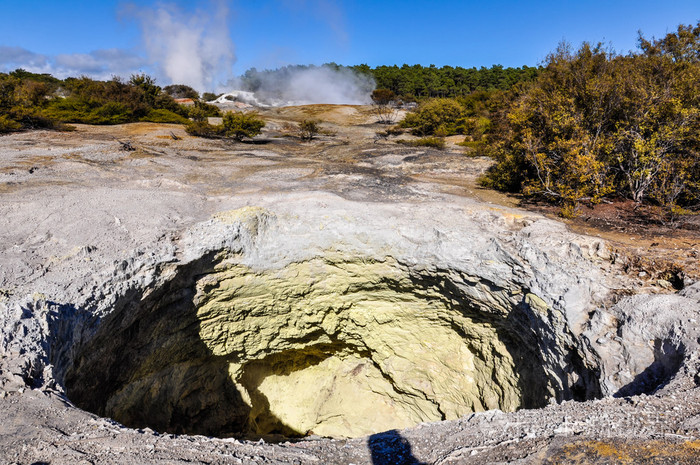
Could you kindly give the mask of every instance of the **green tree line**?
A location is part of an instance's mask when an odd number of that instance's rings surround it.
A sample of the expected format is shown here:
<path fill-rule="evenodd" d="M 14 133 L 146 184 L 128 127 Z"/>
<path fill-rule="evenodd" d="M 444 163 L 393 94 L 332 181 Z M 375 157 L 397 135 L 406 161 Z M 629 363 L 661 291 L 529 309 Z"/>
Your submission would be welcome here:
<path fill-rule="evenodd" d="M 28 129 L 45 128 L 62 129 L 66 128 L 64 123 L 115 124 L 142 121 L 173 123 L 186 123 L 190 117 L 215 116 L 221 114 L 216 107 L 196 100 L 194 106 L 186 107 L 177 103 L 172 96 L 184 93 L 192 97 L 198 97 L 197 92 L 186 86 L 169 86 L 163 89 L 155 84 L 155 80 L 146 75 L 134 75 L 127 81 L 117 78 L 107 81 L 94 80 L 88 77 L 70 78 L 60 80 L 47 74 L 36 74 L 19 69 L 9 73 L 0 73 L 0 133 Z"/>
<path fill-rule="evenodd" d="M 396 94 L 405 98 L 436 97 L 451 97 L 464 96 L 476 91 L 503 90 L 509 89 L 519 82 L 533 81 L 539 73 L 539 68 L 525 66 L 518 68 L 505 68 L 501 65 L 495 65 L 489 68 L 469 68 L 445 66 L 439 68 L 434 65 L 426 67 L 419 65 L 410 65 L 405 64 L 400 67 L 396 65 L 392 66 L 379 66 L 372 69 L 363 64 L 352 68 L 358 71 L 370 74 L 373 78 L 377 87 L 391 90 Z"/>
<path fill-rule="evenodd" d="M 465 96 L 475 91 L 506 90 L 520 82 L 533 81 L 537 76 L 541 68 L 524 66 L 519 68 L 505 68 L 501 65 L 495 65 L 490 68 L 469 68 L 445 66 L 439 68 L 434 65 L 426 67 L 420 65 L 382 66 L 372 68 L 367 65 L 345 66 L 334 63 L 328 63 L 321 66 L 335 71 L 348 72 L 368 78 L 365 82 L 369 83 L 367 94 L 375 88 L 390 90 L 403 100 L 413 100 L 432 97 L 452 97 Z M 273 94 L 280 87 L 280 83 L 288 82 L 297 72 L 317 68 L 312 65 L 292 65 L 270 70 L 258 70 L 252 67 L 241 76 L 243 90 Z"/>
<path fill-rule="evenodd" d="M 656 204 L 677 212 L 685 208 L 697 209 L 700 204 L 700 21 L 696 26 L 684 25 L 660 39 L 648 40 L 639 36 L 639 52 L 621 55 L 602 46 L 585 43 L 575 51 L 564 43 L 548 56 L 543 70 L 534 81 L 516 86 L 508 92 L 503 104 L 492 112 L 488 146 L 497 163 L 484 180 L 487 185 L 500 189 L 520 192 L 559 203 L 565 216 L 574 214 L 581 202 L 599 202 L 605 198 L 618 197 Z"/>

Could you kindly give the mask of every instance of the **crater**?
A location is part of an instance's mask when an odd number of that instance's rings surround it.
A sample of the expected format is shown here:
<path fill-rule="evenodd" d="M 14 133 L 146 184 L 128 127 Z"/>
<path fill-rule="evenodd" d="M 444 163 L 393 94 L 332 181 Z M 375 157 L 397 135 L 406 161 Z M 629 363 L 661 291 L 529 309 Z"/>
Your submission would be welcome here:
<path fill-rule="evenodd" d="M 355 437 L 427 422 L 459 418 L 468 413 L 494 409 L 506 411 L 542 407 L 551 401 L 592 399 L 601 395 L 594 367 L 586 366 L 578 349 L 553 326 L 554 315 L 541 298 L 516 285 L 504 287 L 457 270 L 411 266 L 388 256 L 378 260 L 330 254 L 272 269 L 256 269 L 237 263 L 235 256 L 219 250 L 184 265 L 163 264 L 159 272 L 166 277 L 158 287 L 138 290 L 123 296 L 77 348 L 61 374 L 69 398 L 79 407 L 133 427 L 148 427 L 161 432 L 251 438 L 275 435 L 298 437 L 312 434 L 331 437 Z"/>

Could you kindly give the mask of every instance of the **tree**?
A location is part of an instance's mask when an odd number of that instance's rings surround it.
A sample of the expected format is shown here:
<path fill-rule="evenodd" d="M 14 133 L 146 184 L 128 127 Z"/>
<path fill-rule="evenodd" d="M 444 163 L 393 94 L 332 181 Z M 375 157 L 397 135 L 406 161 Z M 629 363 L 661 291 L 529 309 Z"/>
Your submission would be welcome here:
<path fill-rule="evenodd" d="M 188 98 L 196 101 L 200 99 L 199 94 L 196 90 L 189 86 L 182 84 L 172 84 L 174 85 L 169 85 L 163 88 L 164 92 L 173 98 Z"/>
<path fill-rule="evenodd" d="M 689 25 L 679 25 L 676 32 L 667 34 L 664 38 L 647 40 L 640 32 L 638 40 L 640 49 L 648 56 L 667 56 L 676 62 L 683 62 L 696 63 L 700 62 L 700 20 L 695 26 Z"/>
<path fill-rule="evenodd" d="M 521 189 L 527 194 L 552 198 L 561 203 L 568 214 L 572 214 L 581 200 L 597 201 L 610 192 L 609 185 L 608 166 L 602 161 L 609 144 L 603 137 L 612 122 L 610 99 L 615 98 L 614 91 L 615 82 L 611 77 L 607 52 L 601 46 L 593 47 L 586 43 L 574 56 L 566 44 L 561 44 L 557 50 L 548 57 L 548 65 L 538 80 L 513 102 L 506 117 L 509 128 L 500 141 L 500 151 L 517 153 L 516 159 L 527 165 L 519 170 L 526 175 Z"/>
<path fill-rule="evenodd" d="M 252 138 L 260 133 L 265 124 L 264 120 L 259 117 L 257 113 L 252 112 L 248 113 L 244 112 L 229 112 L 224 114 L 222 124 L 223 133 L 225 137 L 233 138 L 237 141 L 241 141 L 245 137 Z"/>
<path fill-rule="evenodd" d="M 371 98 L 374 103 L 378 105 L 389 105 L 395 100 L 396 96 L 394 92 L 389 89 L 383 88 L 379 88 L 372 91 Z"/>
<path fill-rule="evenodd" d="M 139 88 L 143 91 L 145 102 L 148 106 L 154 106 L 157 98 L 161 92 L 161 88 L 155 84 L 155 79 L 145 74 L 135 74 L 130 77 L 129 84 Z"/>
<path fill-rule="evenodd" d="M 300 123 L 298 127 L 299 133 L 301 139 L 307 141 L 311 141 L 320 131 L 320 121 L 316 120 L 309 120 L 305 119 Z"/>
<path fill-rule="evenodd" d="M 620 65 L 624 64 L 618 75 L 618 81 L 624 91 L 618 103 L 620 113 L 615 129 L 611 134 L 612 147 L 614 151 L 613 160 L 626 184 L 629 195 L 638 204 L 648 197 L 665 204 L 672 198 L 655 190 L 660 185 L 676 184 L 683 176 L 687 162 L 688 149 L 699 140 L 697 135 L 700 108 L 682 95 L 692 91 L 688 87 L 695 87 L 700 80 L 696 65 L 684 70 L 667 58 L 655 56 L 640 56 L 633 59 L 620 58 Z M 667 177 L 677 177 L 675 182 L 670 181 Z"/>
<path fill-rule="evenodd" d="M 380 124 L 392 124 L 395 122 L 398 112 L 395 102 L 396 96 L 394 92 L 389 89 L 376 89 L 371 93 L 371 98 L 373 102 L 373 112 L 377 117 Z"/>
<path fill-rule="evenodd" d="M 638 202 L 653 202 L 671 209 L 696 202 L 700 194 L 697 177 L 700 170 L 700 96 L 696 88 L 700 79 L 700 62 L 694 58 L 700 39 L 700 28 L 691 29 L 688 25 L 660 40 L 642 42 L 642 53 L 624 56 L 617 55 L 600 45 L 583 44 L 575 53 L 564 43 L 548 57 L 546 67 L 534 83 L 517 86 L 512 90 L 505 111 L 496 114 L 495 129 L 491 131 L 497 162 L 487 176 L 486 183 L 496 187 L 515 188 L 529 195 L 535 195 L 558 202 L 566 215 L 573 214 L 581 201 L 596 202 L 609 195 L 624 196 Z"/>

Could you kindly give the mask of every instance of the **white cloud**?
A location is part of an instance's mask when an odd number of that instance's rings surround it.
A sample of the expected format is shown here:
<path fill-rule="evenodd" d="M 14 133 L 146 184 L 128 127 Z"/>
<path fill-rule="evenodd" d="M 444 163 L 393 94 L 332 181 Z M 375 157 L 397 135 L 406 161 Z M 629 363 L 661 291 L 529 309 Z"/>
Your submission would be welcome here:
<path fill-rule="evenodd" d="M 51 71 L 50 59 L 47 56 L 35 53 L 20 47 L 16 47 L 0 46 L 0 70 L 5 72 L 12 71 L 18 68 L 22 68 L 32 72 L 42 73 Z"/>
<path fill-rule="evenodd" d="M 120 49 L 98 50 L 85 54 L 62 54 L 55 56 L 42 55 L 19 47 L 12 47 L 0 46 L 0 71 L 7 72 L 20 68 L 37 73 L 49 73 L 59 78 L 74 77 L 86 75 L 99 79 L 110 79 L 113 75 L 127 77 L 132 74 L 139 72 L 147 63 L 144 58 L 132 53 Z"/>
<path fill-rule="evenodd" d="M 147 62 L 144 58 L 132 53 L 118 49 L 110 49 L 106 50 L 99 50 L 93 51 L 87 54 L 62 54 L 55 57 L 54 62 L 56 73 L 62 76 L 75 76 L 86 75 L 100 79 L 108 79 L 114 76 L 119 76 L 126 77 L 140 72 L 146 67 Z"/>

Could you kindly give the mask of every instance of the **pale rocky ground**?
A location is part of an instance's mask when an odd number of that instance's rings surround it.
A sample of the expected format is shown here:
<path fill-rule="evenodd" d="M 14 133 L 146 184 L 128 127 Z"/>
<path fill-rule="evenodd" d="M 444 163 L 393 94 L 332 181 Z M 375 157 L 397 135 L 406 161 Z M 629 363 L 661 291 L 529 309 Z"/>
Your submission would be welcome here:
<path fill-rule="evenodd" d="M 514 199 L 478 188 L 476 178 L 491 162 L 466 156 L 456 145 L 442 151 L 406 147 L 372 139 L 379 127 L 365 108 L 345 106 L 314 106 L 267 110 L 268 127 L 255 144 L 238 144 L 189 138 L 179 126 L 139 124 L 110 127 L 79 126 L 74 133 L 30 132 L 0 137 L 0 463 L 116 463 L 356 463 L 700 463 L 700 404 L 697 321 L 700 316 L 700 286 L 691 282 L 677 294 L 664 283 L 642 286 L 621 272 L 611 246 L 602 238 L 571 233 L 563 223 L 515 207 Z M 251 428 L 245 408 L 257 396 L 269 403 L 256 419 L 262 439 L 216 438 L 187 433 Z M 328 133 L 307 144 L 281 135 L 285 123 L 307 117 L 321 118 Z M 279 424 L 308 437 L 290 442 L 268 433 L 280 432 Z M 130 423 L 134 429 L 75 407 L 72 401 Z M 120 151 L 118 140 L 131 140 L 137 151 Z M 224 387 L 243 398 L 215 397 Z"/>

